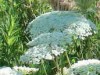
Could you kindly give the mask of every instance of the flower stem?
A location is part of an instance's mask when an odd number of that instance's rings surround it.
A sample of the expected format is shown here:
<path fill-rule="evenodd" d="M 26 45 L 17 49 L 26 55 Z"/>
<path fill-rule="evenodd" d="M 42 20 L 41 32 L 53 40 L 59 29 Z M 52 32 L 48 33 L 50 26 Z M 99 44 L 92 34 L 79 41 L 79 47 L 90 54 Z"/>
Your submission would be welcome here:
<path fill-rule="evenodd" d="M 57 73 L 58 71 L 60 75 L 62 75 L 61 70 L 59 64 L 58 57 L 56 57 L 54 61 L 55 64 L 57 69 Z"/>
<path fill-rule="evenodd" d="M 44 60 L 41 60 L 41 62 L 45 75 L 48 75 L 44 64 Z"/>
<path fill-rule="evenodd" d="M 58 57 L 56 57 L 56 65 L 58 72 L 60 70 L 58 62 Z"/>
<path fill-rule="evenodd" d="M 69 66 L 71 66 L 70 60 L 66 51 L 65 53 Z"/>

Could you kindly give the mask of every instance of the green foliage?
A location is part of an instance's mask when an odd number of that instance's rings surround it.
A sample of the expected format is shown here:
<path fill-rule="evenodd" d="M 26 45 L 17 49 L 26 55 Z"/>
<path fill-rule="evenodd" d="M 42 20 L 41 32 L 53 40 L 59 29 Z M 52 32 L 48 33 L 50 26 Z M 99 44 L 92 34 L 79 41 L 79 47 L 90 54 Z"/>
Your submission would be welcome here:
<path fill-rule="evenodd" d="M 99 0 L 75 0 L 76 4 L 81 12 L 85 13 L 94 9 L 97 1 Z"/>
<path fill-rule="evenodd" d="M 26 43 L 28 40 L 26 35 L 28 34 L 24 33 L 25 30 L 27 26 L 28 22 L 29 22 L 36 17 L 36 16 L 41 14 L 47 11 L 50 11 L 48 4 L 46 4 L 47 0 L 46 2 L 44 1 L 40 2 L 42 1 L 32 0 L 18 0 L 20 1 L 16 0 L 0 0 L 0 66 L 6 65 L 9 66 L 18 65 L 16 64 L 20 65 L 21 64 L 19 60 L 20 55 L 27 49 Z"/>
<path fill-rule="evenodd" d="M 1 10 L 1 13 L 4 13 L 0 15 L 1 16 L 3 17 L 1 18 L 0 19 L 0 35 L 1 33 L 0 38 L 1 38 L 0 43 L 0 63 L 1 67 L 3 65 L 11 65 L 9 66 L 15 65 L 18 61 L 19 55 L 22 54 L 23 50 L 23 44 L 21 40 L 21 28 L 19 28 L 19 24 L 18 19 L 17 17 L 19 16 L 15 15 L 17 13 L 13 13 L 13 7 L 9 8 L 7 7 L 9 6 L 5 6 L 5 9 Z M 4 3 L 6 4 L 5 0 Z"/>
<path fill-rule="evenodd" d="M 19 60 L 19 57 L 28 49 L 26 45 L 30 38 L 29 39 L 29 34 L 27 34 L 23 31 L 25 31 L 27 26 L 29 22 L 36 18 L 38 16 L 44 13 L 52 10 L 47 0 L 0 0 L 0 66 L 10 66 L 19 65 L 23 65 L 23 62 L 22 64 Z M 56 59 L 48 61 L 44 60 L 40 65 L 26 64 L 25 63 L 24 65 L 28 66 L 32 67 L 36 67 L 40 68 L 37 74 L 35 75 L 45 75 L 47 71 L 47 75 L 54 75 L 56 72 L 61 70 L 62 72 L 62 68 L 66 66 L 67 67 L 68 67 L 79 60 L 88 59 L 100 59 L 100 25 L 100 21 L 96 16 L 96 12 L 88 12 L 89 9 L 94 8 L 96 3 L 99 0 L 75 0 L 78 7 L 80 11 L 79 12 L 85 13 L 85 17 L 86 17 L 95 23 L 98 30 L 98 33 L 92 36 L 90 36 L 86 39 L 84 40 L 74 39 L 74 36 L 73 38 L 74 44 L 71 45 L 66 48 L 66 45 L 65 47 L 67 50 L 68 51 L 62 54 L 62 55 L 57 57 Z"/>

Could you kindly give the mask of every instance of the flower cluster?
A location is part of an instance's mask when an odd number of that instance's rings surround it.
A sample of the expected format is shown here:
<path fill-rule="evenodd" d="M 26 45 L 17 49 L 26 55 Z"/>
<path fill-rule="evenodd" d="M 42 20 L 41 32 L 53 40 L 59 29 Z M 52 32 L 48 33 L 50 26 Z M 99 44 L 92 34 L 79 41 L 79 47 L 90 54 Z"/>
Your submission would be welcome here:
<path fill-rule="evenodd" d="M 32 73 L 34 74 L 35 73 L 40 69 L 37 68 L 31 68 L 24 66 L 23 68 L 22 66 L 18 67 L 19 66 L 14 66 L 13 69 L 17 71 L 22 73 L 24 75 Z"/>
<path fill-rule="evenodd" d="M 71 75 L 100 75 L 100 60 L 92 59 L 90 59 L 88 60 L 77 61 L 79 62 L 74 64 L 68 69 L 68 73 L 66 74 Z"/>
<path fill-rule="evenodd" d="M 34 38 L 40 35 L 40 34 L 52 32 L 62 32 L 66 29 L 70 29 L 71 27 L 71 31 L 72 29 L 76 35 L 77 31 L 74 31 L 75 29 L 78 30 L 80 28 L 85 29 L 84 31 L 87 33 L 89 30 L 89 32 L 91 31 L 95 32 L 96 30 L 96 26 L 91 21 L 86 19 L 85 17 L 78 13 L 76 13 L 69 11 L 53 11 L 51 12 L 50 12 L 43 14 L 40 16 L 36 18 L 36 19 L 29 23 L 29 24 L 26 31 L 29 31 L 31 37 Z M 74 25 L 76 28 L 73 29 Z M 86 35 L 88 34 L 85 35 L 84 33 L 84 36 L 88 36 Z M 82 36 L 80 35 L 78 34 L 78 36 Z M 82 31 L 81 32 L 82 34 Z"/>
<path fill-rule="evenodd" d="M 68 33 L 68 34 L 76 36 L 76 38 L 85 39 L 85 37 L 87 37 L 93 34 L 94 33 L 96 33 L 96 31 L 92 31 L 92 29 L 88 21 L 80 22 L 82 21 L 78 21 L 74 23 L 73 23 L 64 30 L 64 32 Z M 93 28 L 96 28 L 94 26 L 96 25 L 92 25 Z M 90 23 L 91 23 L 91 22 L 90 21 Z"/>
<path fill-rule="evenodd" d="M 7 67 L 0 67 L 0 75 L 26 75 L 31 73 L 34 74 L 39 70 L 38 68 L 34 68 L 24 67 L 26 66 L 22 67 L 23 66 L 17 67 L 19 66 L 14 66 L 13 68 Z"/>
<path fill-rule="evenodd" d="M 21 75 L 23 74 L 19 72 L 14 70 L 9 67 L 0 67 L 0 75 Z"/>
<path fill-rule="evenodd" d="M 21 56 L 20 60 L 24 62 L 29 63 L 39 64 L 42 59 L 46 59 L 50 60 L 55 59 L 53 58 L 59 55 L 65 51 L 66 51 L 63 47 L 69 44 L 70 46 L 72 43 L 72 36 L 76 36 L 78 38 L 83 39 L 88 36 L 93 34 L 92 33 L 92 32 L 96 32 L 96 28 L 94 24 L 90 21 L 88 20 L 80 14 L 79 13 L 75 13 L 70 11 L 51 11 L 53 12 L 49 12 L 42 15 L 38 17 L 30 23 L 29 24 L 26 30 L 27 31 L 30 33 L 30 37 L 32 38 L 32 42 L 31 40 L 28 44 L 31 48 L 23 55 Z"/>
<path fill-rule="evenodd" d="M 40 35 L 28 43 L 27 45 L 32 46 L 34 46 L 44 44 L 58 45 L 61 46 L 66 44 L 70 44 L 72 41 L 71 36 L 66 34 L 67 33 L 57 32 L 53 32 L 51 33 L 45 33 Z"/>
<path fill-rule="evenodd" d="M 29 49 L 25 54 L 21 56 L 20 60 L 24 62 L 29 63 L 40 64 L 40 60 L 45 59 L 51 60 L 55 58 L 54 57 L 59 55 L 65 51 L 67 51 L 61 47 L 56 46 L 58 45 L 53 45 L 44 44 L 35 46 L 34 47 Z"/>

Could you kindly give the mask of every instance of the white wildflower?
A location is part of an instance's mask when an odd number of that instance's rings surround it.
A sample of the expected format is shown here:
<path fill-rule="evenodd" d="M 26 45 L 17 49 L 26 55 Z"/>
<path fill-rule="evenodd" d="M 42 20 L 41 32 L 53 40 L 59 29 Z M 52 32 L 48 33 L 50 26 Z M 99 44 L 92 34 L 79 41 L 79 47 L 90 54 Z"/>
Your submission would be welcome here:
<path fill-rule="evenodd" d="M 67 33 L 68 33 L 68 34 L 76 36 L 76 37 L 81 39 L 89 36 L 92 35 L 92 29 L 88 21 L 80 22 L 82 21 L 78 21 L 74 23 L 73 23 L 63 31 Z"/>
<path fill-rule="evenodd" d="M 22 75 L 22 74 L 14 70 L 9 67 L 0 67 L 0 75 Z"/>
<path fill-rule="evenodd" d="M 100 61 L 95 59 L 90 59 L 88 60 L 77 61 L 79 62 L 74 64 L 68 69 L 68 75 L 100 75 Z"/>
<path fill-rule="evenodd" d="M 63 75 L 67 75 L 68 71 L 68 68 L 64 67 L 63 70 Z"/>
<path fill-rule="evenodd" d="M 56 56 L 57 56 L 64 52 L 65 51 L 67 51 L 61 47 L 56 46 L 58 45 L 53 45 L 55 46 L 52 46 L 52 50 L 51 53 Z"/>
<path fill-rule="evenodd" d="M 84 31 L 87 32 L 85 31 L 87 28 L 88 27 L 89 27 L 88 30 L 89 28 L 94 32 L 96 32 L 96 26 L 93 24 L 95 23 L 93 23 L 89 20 L 88 20 L 80 14 L 78 13 L 73 12 L 69 11 L 53 11 L 48 13 L 42 14 L 42 15 L 38 17 L 29 24 L 26 31 L 30 31 L 28 32 L 32 35 L 29 35 L 33 38 L 36 38 L 38 35 L 46 33 L 55 32 L 62 32 L 67 28 L 68 30 L 67 26 L 68 27 L 70 28 L 74 24 L 79 26 L 80 27 L 78 28 L 83 27 L 83 29 L 85 29 Z M 84 34 L 84 36 L 86 36 L 83 31 L 83 33 L 82 32 L 83 30 L 82 29 L 81 33 L 77 34 L 79 35 L 79 34 Z M 73 33 L 77 33 L 77 31 L 71 28 L 71 29 L 75 32 Z"/>
<path fill-rule="evenodd" d="M 53 56 L 57 56 L 65 51 L 67 51 L 61 47 L 59 47 L 56 45 L 51 45 L 44 44 L 35 46 L 34 47 L 29 49 L 25 54 L 21 56 L 20 60 L 23 62 L 36 64 L 40 64 L 40 60 L 45 59 L 51 60 L 55 57 Z M 54 50 L 60 52 L 58 53 L 57 54 L 53 52 Z"/>
<path fill-rule="evenodd" d="M 88 20 L 80 14 L 79 13 L 75 13 L 70 11 L 53 11 L 48 13 L 42 14 L 42 15 L 38 17 L 29 24 L 26 31 L 29 31 L 30 35 L 32 39 L 32 41 L 31 41 L 27 44 L 33 48 L 30 48 L 25 54 L 20 57 L 21 61 L 28 63 L 30 63 L 39 64 L 41 59 L 46 59 L 50 60 L 54 58 L 54 56 L 58 56 L 59 55 L 65 51 L 65 49 L 61 48 L 67 44 L 71 44 L 72 42 L 72 36 L 74 35 L 79 38 L 84 39 L 84 37 L 91 35 L 92 35 L 92 31 L 95 32 L 96 32 L 96 28 L 94 24 L 90 21 Z"/>
<path fill-rule="evenodd" d="M 54 75 L 63 75 L 59 72 L 58 72 Z"/>
<path fill-rule="evenodd" d="M 57 50 L 52 50 L 52 53 L 56 55 L 54 56 L 60 55 L 60 52 L 56 51 Z"/>
<path fill-rule="evenodd" d="M 52 33 L 46 33 L 42 34 L 28 43 L 29 46 L 33 46 L 42 44 L 46 44 L 57 45 L 62 46 L 60 45 L 71 44 L 72 42 L 72 37 L 68 35 L 65 33 L 58 32 L 54 32 Z"/>
<path fill-rule="evenodd" d="M 24 74 L 24 75 L 32 73 L 34 74 L 35 73 L 40 69 L 37 68 L 32 68 L 24 66 L 22 67 L 23 66 L 17 67 L 19 66 L 14 66 L 13 69 L 20 72 Z"/>
<path fill-rule="evenodd" d="M 49 53 L 47 53 L 45 57 L 45 59 L 50 60 L 54 59 L 54 57 Z"/>

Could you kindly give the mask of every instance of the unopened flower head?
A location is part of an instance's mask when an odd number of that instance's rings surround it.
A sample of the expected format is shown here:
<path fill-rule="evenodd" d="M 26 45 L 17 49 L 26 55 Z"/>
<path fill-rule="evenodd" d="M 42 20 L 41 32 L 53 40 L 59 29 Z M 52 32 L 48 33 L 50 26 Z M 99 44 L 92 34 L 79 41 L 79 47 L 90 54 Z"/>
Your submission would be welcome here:
<path fill-rule="evenodd" d="M 27 63 L 40 64 L 40 61 L 43 59 L 51 60 L 55 58 L 54 57 L 59 55 L 65 51 L 67 51 L 61 47 L 59 47 L 56 45 L 51 45 L 44 44 L 35 46 L 34 47 L 29 49 L 25 54 L 21 56 L 20 60 L 23 62 Z"/>
<path fill-rule="evenodd" d="M 77 61 L 79 62 L 74 64 L 68 69 L 68 75 L 100 75 L 100 61 L 95 59 L 90 59 L 88 60 Z"/>
<path fill-rule="evenodd" d="M 45 33 L 58 32 L 62 32 L 66 29 L 70 29 L 71 28 L 74 32 L 76 34 L 81 36 L 81 35 L 83 36 L 84 30 L 85 32 L 89 31 L 88 34 L 85 35 L 84 33 L 84 37 L 85 36 L 92 34 L 90 32 L 91 29 L 94 33 L 96 31 L 96 27 L 94 23 L 93 23 L 89 20 L 88 20 L 80 14 L 78 13 L 73 12 L 69 11 L 53 11 L 51 12 L 50 12 L 43 14 L 42 15 L 38 17 L 30 23 L 29 24 L 26 31 L 30 31 L 28 32 L 32 35 L 29 35 L 33 38 L 32 39 L 37 37 L 39 35 Z M 73 28 L 73 24 L 77 27 L 76 29 L 78 28 L 79 30 L 81 26 L 82 27 L 84 27 L 80 29 L 83 29 L 85 29 L 80 32 L 80 31 L 81 30 L 77 31 L 74 29 L 76 28 L 72 29 Z M 87 29 L 88 29 L 90 30 L 85 30 Z M 85 28 L 88 27 L 90 28 Z"/>

